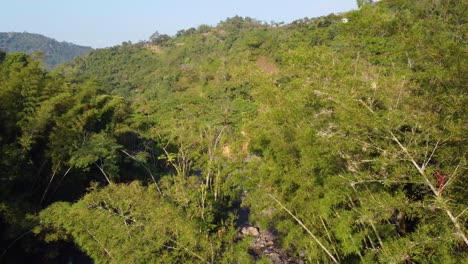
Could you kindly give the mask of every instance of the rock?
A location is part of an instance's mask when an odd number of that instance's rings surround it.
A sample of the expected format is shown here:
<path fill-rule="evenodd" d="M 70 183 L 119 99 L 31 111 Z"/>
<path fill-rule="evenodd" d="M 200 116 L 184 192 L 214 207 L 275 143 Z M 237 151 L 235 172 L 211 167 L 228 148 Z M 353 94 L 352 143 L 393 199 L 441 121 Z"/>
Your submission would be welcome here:
<path fill-rule="evenodd" d="M 258 228 L 250 226 L 248 227 L 243 227 L 241 231 L 242 234 L 245 235 L 249 236 L 258 237 L 260 234 Z"/>
<path fill-rule="evenodd" d="M 271 253 L 273 254 L 269 254 L 268 256 L 272 263 L 277 264 L 284 263 L 281 258 L 281 256 L 277 253 Z"/>
<path fill-rule="evenodd" d="M 262 232 L 262 239 L 266 241 L 274 241 L 276 239 L 274 234 L 269 230 L 268 229 Z"/>

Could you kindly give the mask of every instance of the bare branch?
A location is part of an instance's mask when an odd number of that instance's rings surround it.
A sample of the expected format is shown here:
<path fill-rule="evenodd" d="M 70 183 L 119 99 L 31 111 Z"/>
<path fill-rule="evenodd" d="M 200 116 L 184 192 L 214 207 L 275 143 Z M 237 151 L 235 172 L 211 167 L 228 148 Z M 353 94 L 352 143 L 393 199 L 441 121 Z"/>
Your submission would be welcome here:
<path fill-rule="evenodd" d="M 456 178 L 458 169 L 459 169 L 461 162 L 460 162 L 455 169 L 450 177 L 446 183 L 445 182 L 444 189 L 447 186 Z"/>
<path fill-rule="evenodd" d="M 422 168 L 424 171 L 425 169 L 426 168 L 428 164 L 431 160 L 434 154 L 437 149 L 440 142 L 441 141 L 437 141 L 435 147 L 434 147 L 430 156 L 430 157 L 423 163 Z"/>
<path fill-rule="evenodd" d="M 457 217 L 454 218 L 457 219 L 463 215 L 468 208 L 467 206 Z"/>

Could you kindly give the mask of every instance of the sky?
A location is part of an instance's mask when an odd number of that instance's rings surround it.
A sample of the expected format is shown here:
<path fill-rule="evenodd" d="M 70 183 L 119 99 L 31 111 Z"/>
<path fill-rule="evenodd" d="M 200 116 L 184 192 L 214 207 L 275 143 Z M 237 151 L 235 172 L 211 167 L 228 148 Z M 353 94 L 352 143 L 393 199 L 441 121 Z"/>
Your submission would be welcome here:
<path fill-rule="evenodd" d="M 0 32 L 25 32 L 42 34 L 60 41 L 65 41 L 96 48 L 101 48 L 120 44 L 124 41 L 137 42 L 141 40 L 147 40 L 151 34 L 157 31 L 162 34 L 174 35 L 178 30 L 196 27 L 202 24 L 215 25 L 219 22 L 235 15 L 252 17 L 261 21 L 289 22 L 306 17 L 315 17 L 352 10 L 357 8 L 355 0 L 223 0 L 126 0 L 2 0 L 1 6 L 2 10 L 0 17 Z"/>

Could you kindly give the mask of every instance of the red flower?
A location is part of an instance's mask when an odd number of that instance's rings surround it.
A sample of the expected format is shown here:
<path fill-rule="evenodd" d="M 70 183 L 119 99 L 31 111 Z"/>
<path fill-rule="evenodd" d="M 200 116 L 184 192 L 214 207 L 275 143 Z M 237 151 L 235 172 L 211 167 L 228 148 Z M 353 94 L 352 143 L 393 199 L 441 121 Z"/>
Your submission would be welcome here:
<path fill-rule="evenodd" d="M 441 191 L 444 186 L 446 182 L 446 177 L 439 171 L 435 171 L 434 173 L 437 180 L 438 184 L 439 191 Z"/>

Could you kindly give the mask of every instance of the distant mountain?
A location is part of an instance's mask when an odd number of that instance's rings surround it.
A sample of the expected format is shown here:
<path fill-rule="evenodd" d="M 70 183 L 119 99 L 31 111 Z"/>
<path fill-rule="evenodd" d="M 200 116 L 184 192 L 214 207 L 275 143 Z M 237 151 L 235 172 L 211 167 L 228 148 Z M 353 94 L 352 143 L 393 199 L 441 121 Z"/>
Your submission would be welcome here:
<path fill-rule="evenodd" d="M 57 65 L 72 60 L 74 57 L 86 55 L 92 48 L 91 47 L 81 46 L 66 42 L 60 42 L 54 39 L 38 34 L 28 33 L 4 32 L 0 32 L 0 49 L 1 49 L 7 52 L 22 52 L 32 54 L 39 51 L 43 52 L 45 56 L 44 61 L 47 66 L 51 68 Z"/>

